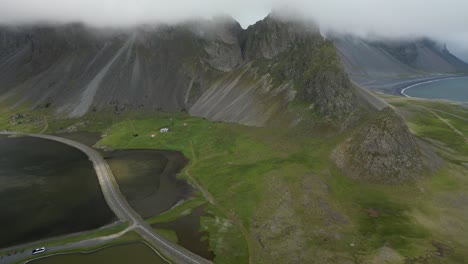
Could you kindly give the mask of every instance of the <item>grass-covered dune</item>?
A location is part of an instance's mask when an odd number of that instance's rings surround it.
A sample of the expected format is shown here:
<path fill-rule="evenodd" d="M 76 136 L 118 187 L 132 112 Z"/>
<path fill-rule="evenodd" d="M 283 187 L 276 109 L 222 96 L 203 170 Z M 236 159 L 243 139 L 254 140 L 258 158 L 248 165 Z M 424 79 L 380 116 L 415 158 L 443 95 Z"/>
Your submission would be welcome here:
<path fill-rule="evenodd" d="M 257 128 L 228 123 L 214 122 L 180 113 L 175 114 L 161 113 L 125 113 L 119 116 L 104 112 L 90 114 L 82 118 L 67 120 L 55 119 L 46 113 L 26 113 L 26 118 L 37 121 L 12 126 L 8 119 L 9 112 L 0 117 L 0 128 L 9 130 L 40 131 L 44 129 L 43 118 L 48 121 L 47 134 L 72 126 L 79 130 L 98 131 L 104 135 L 97 146 L 116 149 L 166 149 L 182 151 L 191 162 L 179 176 L 187 179 L 199 189 L 198 198 L 185 202 L 166 213 L 148 220 L 152 223 L 171 221 L 189 213 L 191 209 L 206 204 L 207 216 L 201 219 L 201 228 L 209 234 L 209 244 L 216 256 L 215 263 L 279 263 L 425 263 L 462 263 L 467 260 L 468 236 L 466 226 L 468 219 L 468 168 L 468 140 L 468 110 L 463 106 L 449 103 L 381 96 L 402 115 L 425 155 L 425 169 L 417 179 L 405 183 L 392 185 L 353 180 L 337 168 L 331 156 L 336 147 L 358 130 L 360 126 L 343 133 L 331 133 L 322 126 L 271 127 Z M 169 127 L 169 133 L 158 133 L 161 127 Z"/>

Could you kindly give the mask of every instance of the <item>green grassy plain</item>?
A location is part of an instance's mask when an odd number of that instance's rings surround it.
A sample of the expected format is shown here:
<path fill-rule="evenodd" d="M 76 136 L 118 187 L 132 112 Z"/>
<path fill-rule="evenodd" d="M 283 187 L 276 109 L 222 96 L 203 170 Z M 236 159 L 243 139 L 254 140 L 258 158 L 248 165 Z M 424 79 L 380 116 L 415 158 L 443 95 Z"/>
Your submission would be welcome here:
<path fill-rule="evenodd" d="M 49 133 L 77 123 L 85 123 L 79 130 L 98 131 L 106 135 L 97 145 L 117 149 L 166 149 L 182 151 L 192 162 L 185 168 L 216 200 L 221 206 L 228 209 L 248 231 L 248 237 L 243 234 L 237 224 L 215 205 L 209 204 L 205 209 L 214 217 L 202 217 L 202 229 L 209 232 L 210 246 L 216 256 L 215 263 L 249 263 L 249 253 L 253 263 L 342 263 L 350 260 L 359 263 L 446 263 L 461 263 L 468 259 L 468 231 L 465 226 L 468 221 L 468 181 L 467 177 L 468 149 L 463 137 L 452 128 L 466 135 L 468 123 L 457 117 L 436 111 L 445 122 L 432 113 L 429 108 L 468 118 L 466 107 L 444 102 L 420 101 L 399 97 L 381 96 L 402 114 L 411 130 L 421 141 L 425 149 L 438 155 L 428 155 L 429 167 L 419 181 L 405 185 L 392 186 L 356 182 L 343 175 L 329 158 L 333 149 L 352 132 L 336 135 L 307 127 L 293 127 L 257 128 L 228 123 L 214 122 L 184 114 L 154 113 L 111 115 L 106 113 L 92 114 L 78 120 L 56 120 L 49 115 Z M 194 208 L 205 202 L 200 192 L 199 197 L 185 202 L 168 212 L 147 220 L 151 223 L 171 221 L 190 212 Z M 171 132 L 164 134 L 158 133 L 161 127 L 168 127 Z M 188 177 L 185 170 L 178 177 Z"/>

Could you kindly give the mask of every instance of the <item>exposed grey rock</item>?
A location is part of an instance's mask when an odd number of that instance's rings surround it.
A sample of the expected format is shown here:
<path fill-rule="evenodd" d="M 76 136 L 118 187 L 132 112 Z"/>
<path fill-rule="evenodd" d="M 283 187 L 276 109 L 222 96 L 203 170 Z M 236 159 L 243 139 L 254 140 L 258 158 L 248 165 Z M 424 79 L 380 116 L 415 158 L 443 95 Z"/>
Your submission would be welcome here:
<path fill-rule="evenodd" d="M 270 14 L 269 16 L 252 26 L 248 27 L 244 34 L 242 41 L 242 47 L 244 54 L 244 58 L 247 60 L 262 58 L 266 58 L 270 59 L 292 47 L 299 42 L 311 36 L 320 36 L 320 32 L 317 26 L 309 23 L 288 20 L 284 20 L 283 18 Z"/>
<path fill-rule="evenodd" d="M 305 100 L 315 107 L 307 110 L 321 116 L 332 116 L 339 119 L 351 112 L 358 104 L 346 75 L 338 62 L 335 49 L 320 34 L 318 28 L 313 24 L 287 20 L 276 15 L 271 15 L 244 31 L 231 17 L 218 17 L 211 21 L 203 20 L 189 21 L 178 25 L 142 26 L 130 30 L 106 29 L 94 29 L 78 24 L 55 26 L 47 25 L 0 28 L 0 101 L 16 103 L 12 106 L 27 104 L 33 108 L 50 107 L 55 109 L 58 116 L 79 117 L 91 111 L 111 109 L 117 114 L 125 110 L 137 110 L 188 111 L 192 114 L 215 120 L 262 126 L 291 114 L 287 107 L 293 100 Z M 269 68 L 263 65 L 274 64 Z"/>
<path fill-rule="evenodd" d="M 25 116 L 25 115 L 21 113 L 16 113 L 18 114 L 14 114 L 9 117 L 11 121 L 12 120 L 13 121 L 24 118 Z"/>
<path fill-rule="evenodd" d="M 418 145 L 401 117 L 394 112 L 391 108 L 385 108 L 378 113 L 373 115 L 367 124 L 359 129 L 334 150 L 332 157 L 341 170 L 352 178 L 358 180 L 376 183 L 398 184 L 417 179 L 422 171 L 423 165 Z"/>
<path fill-rule="evenodd" d="M 24 121 L 25 115 L 20 113 L 18 113 L 16 114 L 10 115 L 9 120 L 10 118 L 10 124 L 14 125 L 18 125 L 23 123 Z"/>

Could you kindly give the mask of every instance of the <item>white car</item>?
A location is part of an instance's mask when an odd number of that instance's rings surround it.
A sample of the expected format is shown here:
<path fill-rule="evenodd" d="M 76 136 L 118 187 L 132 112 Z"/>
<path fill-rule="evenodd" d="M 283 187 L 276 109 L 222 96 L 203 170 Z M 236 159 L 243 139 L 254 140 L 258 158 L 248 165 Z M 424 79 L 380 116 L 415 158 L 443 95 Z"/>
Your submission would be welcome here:
<path fill-rule="evenodd" d="M 41 248 L 34 249 L 32 252 L 33 255 L 43 253 L 46 251 L 45 247 L 41 247 Z"/>

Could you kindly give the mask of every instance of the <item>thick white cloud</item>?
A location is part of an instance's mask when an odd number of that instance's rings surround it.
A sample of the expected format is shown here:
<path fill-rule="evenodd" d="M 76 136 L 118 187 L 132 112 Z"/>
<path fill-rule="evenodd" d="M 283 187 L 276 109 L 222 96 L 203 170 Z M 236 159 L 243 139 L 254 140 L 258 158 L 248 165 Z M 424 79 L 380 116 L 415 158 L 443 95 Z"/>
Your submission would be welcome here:
<path fill-rule="evenodd" d="M 222 13 L 231 15 L 242 23 L 244 27 L 262 18 L 273 8 L 290 8 L 298 10 L 307 16 L 315 18 L 323 28 L 341 31 L 345 31 L 365 35 L 369 34 L 390 37 L 408 37 L 427 36 L 447 41 L 449 45 L 460 51 L 468 50 L 468 0 L 0 0 L 0 23 L 14 23 L 43 21 L 56 22 L 71 22 L 80 21 L 99 26 L 123 26 L 144 23 L 164 22 L 169 23 L 175 22 L 196 16 L 203 17 L 209 17 Z"/>
<path fill-rule="evenodd" d="M 175 22 L 196 16 L 203 17 L 210 17 L 220 14 L 230 14 L 240 20 L 250 23 L 261 18 L 268 13 L 272 6 L 272 2 L 268 0 L 253 1 L 241 0 L 234 1 L 212 0 L 102 0 L 0 0 L 0 23 L 10 23 L 40 21 L 65 22 L 73 22 L 80 21 L 99 26 L 123 26 L 144 23 L 164 22 L 169 23 Z"/>

